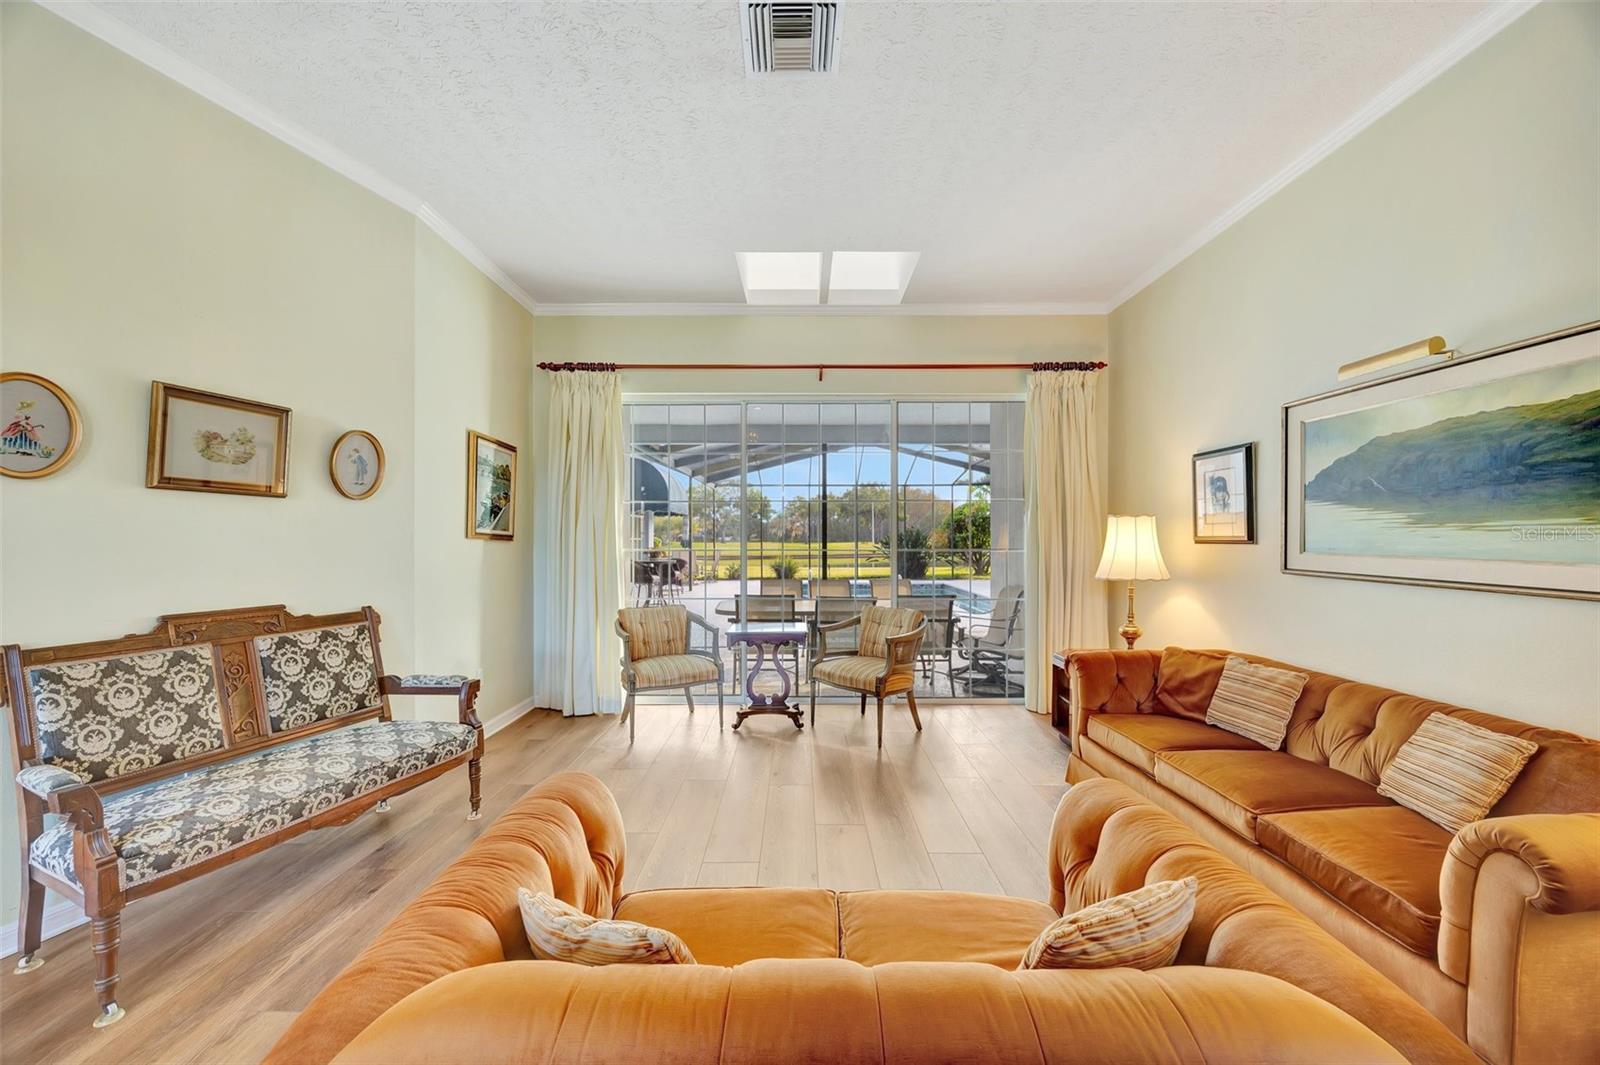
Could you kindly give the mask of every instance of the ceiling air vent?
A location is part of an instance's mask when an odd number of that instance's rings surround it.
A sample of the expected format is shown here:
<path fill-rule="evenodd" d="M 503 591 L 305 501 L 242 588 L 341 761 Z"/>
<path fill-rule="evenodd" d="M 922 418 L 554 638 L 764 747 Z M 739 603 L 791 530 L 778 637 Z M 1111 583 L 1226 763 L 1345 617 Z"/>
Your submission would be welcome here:
<path fill-rule="evenodd" d="M 830 73 L 835 69 L 840 13 L 838 3 L 764 2 L 760 0 L 743 0 L 742 8 L 746 71 L 748 75 Z"/>

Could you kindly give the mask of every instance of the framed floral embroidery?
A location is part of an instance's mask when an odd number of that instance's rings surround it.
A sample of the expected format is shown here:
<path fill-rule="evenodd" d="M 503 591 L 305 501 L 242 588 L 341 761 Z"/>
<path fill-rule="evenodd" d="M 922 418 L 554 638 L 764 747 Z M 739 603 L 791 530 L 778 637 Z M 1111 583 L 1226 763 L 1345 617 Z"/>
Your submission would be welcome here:
<path fill-rule="evenodd" d="M 146 487 L 278 497 L 285 497 L 291 410 L 285 407 L 153 381 L 152 387 Z"/>

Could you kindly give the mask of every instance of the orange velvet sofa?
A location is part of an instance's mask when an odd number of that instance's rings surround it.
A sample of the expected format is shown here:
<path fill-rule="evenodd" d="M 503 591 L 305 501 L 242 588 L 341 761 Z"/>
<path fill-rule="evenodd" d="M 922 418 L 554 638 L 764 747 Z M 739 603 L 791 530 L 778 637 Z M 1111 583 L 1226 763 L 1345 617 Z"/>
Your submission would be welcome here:
<path fill-rule="evenodd" d="M 411 904 L 302 1012 L 265 1059 L 268 1065 L 440 1062 L 675 1062 L 770 1063 L 1226 1061 L 1369 1062 L 1472 1062 L 1477 1059 L 1440 1022 L 1335 940 L 1204 844 L 1171 816 L 1112 781 L 1074 787 L 1058 809 L 1050 852 L 1050 903 L 950 892 L 871 891 L 838 893 L 816 888 L 667 889 L 619 895 L 626 839 L 617 806 L 602 783 L 583 773 L 552 777 L 522 798 Z M 1060 913 L 1153 881 L 1193 875 L 1201 881 L 1196 914 L 1175 966 L 1155 971 L 1013 971 L 1029 941 Z M 544 889 L 588 911 L 669 927 L 686 941 L 700 965 L 586 967 L 530 959 L 515 895 L 520 885 Z"/>
<path fill-rule="evenodd" d="M 1105 776 L 1122 782 L 1176 814 L 1217 849 L 1300 909 L 1426 1006 L 1485 1059 L 1498 1065 L 1600 1059 L 1600 1013 L 1592 1009 L 1600 965 L 1600 742 L 1249 655 L 1247 660 L 1309 673 L 1279 752 L 1205 723 L 1205 712 L 1229 651 L 1160 650 L 1073 651 L 1067 657 L 1071 707 L 1069 783 Z M 1454 834 L 1376 793 L 1380 774 L 1404 742 L 1434 711 L 1536 742 L 1540 748 L 1488 817 Z"/>

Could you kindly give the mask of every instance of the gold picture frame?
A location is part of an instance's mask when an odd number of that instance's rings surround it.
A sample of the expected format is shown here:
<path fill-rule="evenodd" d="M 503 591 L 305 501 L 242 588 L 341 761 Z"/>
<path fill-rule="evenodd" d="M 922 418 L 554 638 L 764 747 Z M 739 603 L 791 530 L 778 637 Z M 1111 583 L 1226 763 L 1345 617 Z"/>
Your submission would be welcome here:
<path fill-rule="evenodd" d="M 329 454 L 329 476 L 336 490 L 347 499 L 358 501 L 368 499 L 378 491 L 381 486 L 386 468 L 386 457 L 381 443 L 373 433 L 365 430 L 353 429 L 342 434 L 335 442 Z M 351 474 L 348 478 L 341 475 L 341 454 L 352 464 Z M 363 442 L 367 444 L 364 448 L 358 445 Z"/>
<path fill-rule="evenodd" d="M 28 372 L 13 371 L 0 373 L 0 393 L 19 392 L 14 401 L 8 395 L 0 415 L 5 432 L 0 441 L 0 474 L 18 479 L 32 479 L 46 477 L 58 472 L 72 459 L 81 442 L 82 422 L 77 406 L 66 391 L 49 379 Z M 58 403 L 66 421 L 64 433 L 49 423 L 36 423 L 33 410 L 44 397 Z M 52 415 L 41 412 L 39 416 L 53 420 Z M 34 467 L 33 463 L 42 462 L 46 464 Z"/>
<path fill-rule="evenodd" d="M 517 469 L 517 448 L 509 443 L 473 430 L 468 430 L 466 481 L 466 534 L 468 538 L 509 541 L 514 539 Z"/>
<path fill-rule="evenodd" d="M 148 488 L 247 495 L 280 498 L 286 496 L 291 410 L 285 407 L 157 381 L 152 382 L 146 484 Z M 271 445 L 262 443 L 270 433 Z"/>

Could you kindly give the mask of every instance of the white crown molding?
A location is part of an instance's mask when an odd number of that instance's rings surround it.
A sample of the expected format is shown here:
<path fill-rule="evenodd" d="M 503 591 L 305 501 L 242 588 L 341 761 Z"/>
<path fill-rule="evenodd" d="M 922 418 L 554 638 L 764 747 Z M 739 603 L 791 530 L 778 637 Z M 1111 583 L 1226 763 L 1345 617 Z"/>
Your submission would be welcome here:
<path fill-rule="evenodd" d="M 1537 5 L 1540 0 L 1499 0 L 1397 79 L 1275 175 L 1206 226 L 1159 259 L 1127 285 L 1109 303 L 1110 311 L 1117 308 L 1232 226 L 1308 170 L 1399 105 Z"/>
<path fill-rule="evenodd" d="M 269 109 L 212 74 L 127 25 L 93 3 L 64 0 L 36 0 L 45 9 L 263 131 L 409 213 L 430 228 L 532 314 L 536 302 L 470 240 L 412 192 L 363 163 Z"/>
<path fill-rule="evenodd" d="M 525 309 L 530 315 L 541 313 L 539 306 L 500 266 L 491 259 L 468 238 L 427 204 L 422 202 L 414 211 L 417 220 L 429 228 Z"/>
<path fill-rule="evenodd" d="M 1047 316 L 1102 316 L 1110 312 L 1108 303 L 1038 303 L 938 303 L 873 306 L 859 305 L 754 305 L 739 303 L 540 303 L 536 313 L 540 316 L 607 316 L 626 317 L 649 316 Z"/>

